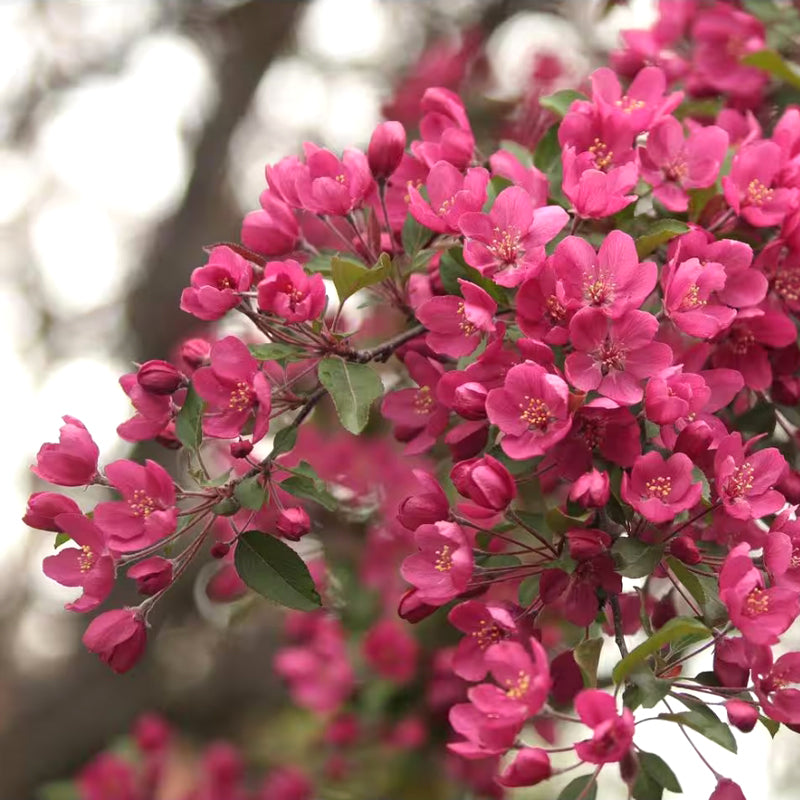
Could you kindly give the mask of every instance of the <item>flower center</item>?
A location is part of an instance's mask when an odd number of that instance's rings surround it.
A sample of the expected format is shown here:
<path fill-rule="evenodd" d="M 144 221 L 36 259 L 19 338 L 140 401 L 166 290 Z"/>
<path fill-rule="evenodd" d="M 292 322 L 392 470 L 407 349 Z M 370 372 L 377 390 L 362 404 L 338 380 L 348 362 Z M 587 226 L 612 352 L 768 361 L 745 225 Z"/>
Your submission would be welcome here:
<path fill-rule="evenodd" d="M 609 371 L 614 370 L 623 371 L 625 366 L 625 358 L 627 351 L 615 343 L 610 341 L 605 341 L 596 354 L 596 359 L 600 364 L 602 374 L 606 375 Z"/>
<path fill-rule="evenodd" d="M 129 506 L 135 515 L 147 517 L 157 508 L 157 504 L 155 500 L 148 495 L 143 489 L 136 489 L 133 493 L 128 502 Z"/>
<path fill-rule="evenodd" d="M 252 406 L 253 398 L 253 393 L 251 388 L 247 382 L 243 381 L 239 381 L 231 392 L 229 399 L 229 409 L 240 412 Z"/>
<path fill-rule="evenodd" d="M 460 318 L 459 327 L 465 337 L 471 336 L 476 332 L 477 328 L 466 316 L 465 304 L 463 301 L 458 303 L 457 310 L 457 314 Z"/>
<path fill-rule="evenodd" d="M 520 419 L 526 423 L 530 429 L 544 430 L 547 426 L 550 420 L 550 410 L 548 406 L 542 399 L 535 397 L 525 396 L 523 401 L 519 406 L 521 412 Z"/>
<path fill-rule="evenodd" d="M 552 324 L 556 324 L 562 322 L 566 315 L 566 309 L 564 306 L 555 295 L 550 295 L 545 302 L 546 312 L 545 312 Z"/>
<path fill-rule="evenodd" d="M 629 114 L 636 110 L 644 108 L 646 104 L 645 101 L 634 99 L 626 95 L 615 102 L 616 106 L 620 108 L 624 113 Z"/>
<path fill-rule="evenodd" d="M 602 445 L 605 439 L 605 423 L 599 419 L 593 418 L 585 418 L 580 428 L 580 435 L 583 439 L 589 448 L 594 449 Z"/>
<path fill-rule="evenodd" d="M 758 179 L 754 178 L 749 182 L 747 189 L 747 198 L 751 205 L 760 206 L 769 201 L 773 198 L 774 191 L 769 188 Z"/>
<path fill-rule="evenodd" d="M 688 164 L 683 156 L 678 156 L 667 163 L 663 168 L 663 172 L 666 178 L 671 181 L 679 182 L 687 177 L 688 173 Z"/>
<path fill-rule="evenodd" d="M 753 588 L 747 596 L 744 603 L 743 611 L 746 616 L 751 617 L 755 617 L 767 613 L 770 606 L 768 594 L 763 590 L 759 588 Z"/>
<path fill-rule="evenodd" d="M 95 555 L 91 547 L 87 545 L 83 545 L 80 549 L 78 560 L 79 568 L 81 573 L 85 573 L 91 569 L 95 561 Z"/>
<path fill-rule="evenodd" d="M 601 273 L 594 277 L 586 275 L 584 279 L 583 290 L 584 297 L 591 305 L 600 306 L 612 302 L 614 295 L 614 282 L 605 274 Z"/>
<path fill-rule="evenodd" d="M 453 206 L 455 202 L 455 194 L 449 198 L 444 200 L 439 207 L 437 214 L 440 216 L 444 216 L 450 211 Z"/>
<path fill-rule="evenodd" d="M 725 485 L 724 489 L 729 498 L 734 499 L 742 497 L 753 488 L 754 467 L 748 462 L 744 462 L 743 464 L 737 467 L 728 479 Z"/>
<path fill-rule="evenodd" d="M 671 478 L 667 476 L 657 476 L 646 481 L 645 486 L 645 497 L 666 502 L 672 489 Z"/>
<path fill-rule="evenodd" d="M 434 400 L 431 395 L 431 390 L 429 386 L 423 386 L 418 389 L 413 401 L 413 406 L 416 413 L 421 415 L 430 413 L 434 405 Z"/>
<path fill-rule="evenodd" d="M 614 153 L 608 148 L 607 144 L 602 141 L 598 138 L 595 138 L 593 143 L 589 148 L 589 152 L 591 152 L 594 158 L 595 167 L 600 170 L 605 170 L 612 164 Z"/>
<path fill-rule="evenodd" d="M 516 680 L 508 680 L 505 682 L 507 687 L 506 695 L 510 698 L 516 700 L 524 698 L 530 688 L 531 682 L 531 676 L 523 670 L 520 670 Z"/>
<path fill-rule="evenodd" d="M 230 278 L 230 277 L 226 275 L 217 280 L 217 287 L 220 291 L 234 288 L 233 283 Z"/>
<path fill-rule="evenodd" d="M 479 626 L 476 630 L 472 631 L 471 636 L 476 639 L 478 645 L 481 650 L 485 650 L 490 646 L 502 640 L 503 635 L 499 627 L 492 622 L 485 620 L 480 620 Z"/>
<path fill-rule="evenodd" d="M 707 300 L 701 298 L 699 286 L 693 283 L 687 290 L 682 299 L 680 306 L 680 310 L 686 311 L 700 308 L 707 305 Z"/>
<path fill-rule="evenodd" d="M 800 269 L 792 267 L 787 267 L 784 265 L 776 274 L 774 280 L 774 288 L 777 294 L 789 302 L 796 302 L 800 297 Z"/>
<path fill-rule="evenodd" d="M 521 232 L 512 225 L 502 230 L 496 226 L 493 230 L 493 235 L 492 242 L 488 249 L 500 261 L 507 264 L 512 264 L 516 262 L 519 245 L 521 237 Z"/>
<path fill-rule="evenodd" d="M 452 568 L 453 560 L 450 545 L 445 544 L 442 547 L 435 551 L 436 560 L 434 563 L 435 570 L 441 572 L 447 572 Z"/>

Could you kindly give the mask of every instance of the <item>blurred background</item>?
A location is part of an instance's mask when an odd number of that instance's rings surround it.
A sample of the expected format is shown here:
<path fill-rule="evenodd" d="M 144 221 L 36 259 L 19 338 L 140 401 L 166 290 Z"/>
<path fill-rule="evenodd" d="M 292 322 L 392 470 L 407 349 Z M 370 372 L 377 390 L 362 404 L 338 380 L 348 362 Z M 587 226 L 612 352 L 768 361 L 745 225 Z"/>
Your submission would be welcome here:
<path fill-rule="evenodd" d="M 313 0 L 306 2 L 211 0 L 2 0 L 0 12 L 0 335 L 5 342 L 0 397 L 4 425 L 0 535 L 0 800 L 35 797 L 39 786 L 73 773 L 89 756 L 126 731 L 139 712 L 157 708 L 193 737 L 239 737 L 286 698 L 269 665 L 278 626 L 269 609 L 238 626 L 206 602 L 189 582 L 172 592 L 156 623 L 158 632 L 145 663 L 128 675 L 116 677 L 79 645 L 84 621 L 62 611 L 71 594 L 41 575 L 41 558 L 53 549 L 49 535 L 28 531 L 20 521 L 29 492 L 41 488 L 27 469 L 41 441 L 56 441 L 62 413 L 76 416 L 89 427 L 106 462 L 130 452 L 114 433 L 131 409 L 116 380 L 137 361 L 168 356 L 175 344 L 193 330 L 194 319 L 176 309 L 191 270 L 204 261 L 203 245 L 237 238 L 243 213 L 257 207 L 266 165 L 297 151 L 306 139 L 334 149 L 364 145 L 386 109 L 393 118 L 414 107 L 424 87 L 407 81 L 405 96 L 392 91 L 425 53 L 464 53 L 476 31 L 485 39 L 485 56 L 477 69 L 481 96 L 471 109 L 474 122 L 525 93 L 536 56 L 558 55 L 564 66 L 563 85 L 573 85 L 604 60 L 622 28 L 648 26 L 656 10 L 649 0 L 610 5 L 584 0 Z M 762 770 L 769 744 L 751 735 L 746 746 L 751 769 Z M 773 750 L 776 792 L 792 779 Z M 456 68 L 447 84 L 456 89 L 465 77 Z M 778 755 L 792 740 L 778 737 Z"/>

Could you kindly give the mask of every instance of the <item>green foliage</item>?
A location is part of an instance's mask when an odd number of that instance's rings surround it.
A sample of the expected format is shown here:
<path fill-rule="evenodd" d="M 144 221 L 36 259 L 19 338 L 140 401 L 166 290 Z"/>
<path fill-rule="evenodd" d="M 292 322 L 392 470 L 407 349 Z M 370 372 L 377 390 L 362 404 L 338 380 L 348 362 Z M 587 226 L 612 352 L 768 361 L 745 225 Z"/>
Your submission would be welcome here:
<path fill-rule="evenodd" d="M 550 111 L 560 118 L 564 117 L 574 101 L 589 99 L 583 93 L 570 89 L 565 89 L 540 98 L 539 102 L 542 107 Z"/>
<path fill-rule="evenodd" d="M 175 420 L 175 431 L 178 438 L 185 448 L 197 451 L 202 441 L 202 418 L 204 403 L 195 390 L 193 385 L 189 385 L 183 405 Z"/>
<path fill-rule="evenodd" d="M 260 510 L 267 502 L 269 498 L 269 489 L 260 481 L 261 473 L 244 478 L 234 489 L 234 496 L 240 505 L 244 508 L 252 510 Z"/>
<path fill-rule="evenodd" d="M 359 434 L 368 424 L 370 408 L 373 402 L 383 395 L 383 384 L 379 376 L 370 365 L 347 362 L 337 357 L 330 357 L 321 361 L 318 367 L 318 375 L 322 384 L 328 391 L 333 401 L 343 427 L 351 433 Z"/>
<path fill-rule="evenodd" d="M 339 297 L 340 303 L 344 303 L 347 299 L 358 291 L 386 280 L 391 275 L 392 265 L 390 257 L 385 253 L 381 253 L 377 263 L 370 269 L 359 262 L 348 258 L 340 257 L 334 257 L 331 262 L 331 276 Z"/>
<path fill-rule="evenodd" d="M 611 549 L 618 572 L 623 576 L 629 578 L 640 578 L 650 575 L 663 556 L 664 549 L 663 545 L 649 544 L 626 535 L 616 540 Z"/>
<path fill-rule="evenodd" d="M 596 800 L 597 796 L 597 785 L 594 774 L 589 775 L 584 775 L 574 779 L 564 787 L 556 800 Z"/>
<path fill-rule="evenodd" d="M 584 680 L 584 686 L 594 688 L 597 686 L 597 672 L 604 639 L 601 637 L 597 637 L 584 640 L 574 649 L 573 654 L 574 659 L 581 670 Z"/>
<path fill-rule="evenodd" d="M 647 232 L 636 239 L 636 249 L 638 257 L 642 259 L 648 256 L 652 253 L 660 246 L 668 242 L 677 236 L 689 231 L 689 226 L 685 223 L 678 220 L 670 219 L 662 219 L 655 222 Z"/>

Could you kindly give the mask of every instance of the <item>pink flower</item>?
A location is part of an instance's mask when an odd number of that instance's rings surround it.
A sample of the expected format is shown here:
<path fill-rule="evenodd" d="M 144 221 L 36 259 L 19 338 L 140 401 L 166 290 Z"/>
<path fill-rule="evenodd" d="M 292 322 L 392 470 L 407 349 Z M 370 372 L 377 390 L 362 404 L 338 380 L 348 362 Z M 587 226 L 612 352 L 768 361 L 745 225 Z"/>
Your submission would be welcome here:
<path fill-rule="evenodd" d="M 592 739 L 575 744 L 576 754 L 582 761 L 595 764 L 602 764 L 619 761 L 627 754 L 633 744 L 634 726 L 634 718 L 630 709 L 624 708 L 621 715 L 617 715 L 615 699 L 602 690 L 587 689 L 580 692 L 575 699 L 575 709 L 583 723 L 593 729 Z"/>
<path fill-rule="evenodd" d="M 776 587 L 765 588 L 763 576 L 749 558 L 750 544 L 743 542 L 732 549 L 726 558 L 719 576 L 720 597 L 728 610 L 731 622 L 737 627 L 748 642 L 757 645 L 773 645 L 779 641 L 779 636 L 787 630 L 800 611 L 797 592 L 786 588 Z"/>
<path fill-rule="evenodd" d="M 487 667 L 499 686 L 483 685 L 475 688 L 488 698 L 491 694 L 504 695 L 524 705 L 529 716 L 533 716 L 541 710 L 545 703 L 552 684 L 547 655 L 541 643 L 535 637 L 529 637 L 528 642 L 530 653 L 523 644 L 515 641 L 502 641 L 492 645 L 486 650 L 485 659 Z"/>
<path fill-rule="evenodd" d="M 571 309 L 590 307 L 599 309 L 612 318 L 619 318 L 629 310 L 638 309 L 655 287 L 657 276 L 657 266 L 651 262 L 639 263 L 634 240 L 627 234 L 616 229 L 607 235 L 597 252 L 586 240 L 575 236 L 568 236 L 559 243 L 553 255 L 552 262 L 556 275 L 563 286 L 567 305 Z"/>
<path fill-rule="evenodd" d="M 377 622 L 365 633 L 362 645 L 363 654 L 368 665 L 383 678 L 399 683 L 407 683 L 413 679 L 416 671 L 420 648 L 416 640 L 409 633 L 407 627 L 391 619 L 385 619 Z"/>
<path fill-rule="evenodd" d="M 421 140 L 412 143 L 411 150 L 418 159 L 429 167 L 433 167 L 438 161 L 445 161 L 462 171 L 472 161 L 475 141 L 463 102 L 458 95 L 446 88 L 435 86 L 429 88 L 424 92 L 420 105 L 423 115 L 419 124 Z"/>
<path fill-rule="evenodd" d="M 674 519 L 680 512 L 690 509 L 699 501 L 702 494 L 702 483 L 692 483 L 692 461 L 684 453 L 675 453 L 665 461 L 659 453 L 652 451 L 637 458 L 630 475 L 623 473 L 621 489 L 622 498 L 644 517 L 652 522 L 661 523 Z"/>
<path fill-rule="evenodd" d="M 173 410 L 172 395 L 160 395 L 147 391 L 139 384 L 136 373 L 129 373 L 119 378 L 119 383 L 130 400 L 136 412 L 134 416 L 117 427 L 117 434 L 126 441 L 135 442 L 152 439 L 162 434 L 172 420 Z"/>
<path fill-rule="evenodd" d="M 426 201 L 415 186 L 409 185 L 407 189 L 409 197 L 409 212 L 421 224 L 438 233 L 459 233 L 459 222 L 463 214 L 480 210 L 486 200 L 489 174 L 484 168 L 476 167 L 468 169 L 465 175 L 447 161 L 438 161 L 431 169 L 426 182 L 430 202 Z"/>
<path fill-rule="evenodd" d="M 449 504 L 447 496 L 436 478 L 431 474 L 423 470 L 415 469 L 411 471 L 422 488 L 404 499 L 398 507 L 397 518 L 401 525 L 412 531 L 424 524 L 430 524 L 447 519 L 449 515 Z"/>
<path fill-rule="evenodd" d="M 261 787 L 257 800 L 313 800 L 314 794 L 314 787 L 311 779 L 297 767 L 289 766 L 281 766 L 271 771 Z"/>
<path fill-rule="evenodd" d="M 44 531 L 60 532 L 62 530 L 55 519 L 61 514 L 80 514 L 81 510 L 77 503 L 70 498 L 63 495 L 51 492 L 36 492 L 29 497 L 25 515 L 22 521 L 29 527 Z"/>
<path fill-rule="evenodd" d="M 65 586 L 73 587 L 80 586 L 84 592 L 76 601 L 66 604 L 67 609 L 79 612 L 87 612 L 96 608 L 108 597 L 114 584 L 115 574 L 114 561 L 102 530 L 85 516 L 79 513 L 63 513 L 56 518 L 56 524 L 65 532 L 78 547 L 66 547 L 57 554 L 44 559 L 43 568 L 45 575 Z"/>
<path fill-rule="evenodd" d="M 729 723 L 744 732 L 750 732 L 755 726 L 758 721 L 759 715 L 758 708 L 750 703 L 733 698 L 725 701 L 725 709 Z"/>
<path fill-rule="evenodd" d="M 757 674 L 754 678 L 755 691 L 764 711 L 770 718 L 783 723 L 794 725 L 800 724 L 800 690 L 794 687 L 800 682 L 800 652 L 790 652 L 781 655 L 773 665 L 769 658 L 768 667 L 754 670 Z"/>
<path fill-rule="evenodd" d="M 539 748 L 523 747 L 517 753 L 514 759 L 497 778 L 497 782 L 502 786 L 509 788 L 533 786 L 549 778 L 552 773 L 549 756 L 546 751 Z"/>
<path fill-rule="evenodd" d="M 228 336 L 213 345 L 211 351 L 211 365 L 197 370 L 193 376 L 194 388 L 207 404 L 203 419 L 203 430 L 207 435 L 217 438 L 233 438 L 239 435 L 249 419 L 254 416 L 253 441 L 259 441 L 267 433 L 271 408 L 271 389 L 267 377 L 258 368 L 258 363 L 238 337 Z"/>
<path fill-rule="evenodd" d="M 643 398 L 642 380 L 657 375 L 672 363 L 672 352 L 668 345 L 652 341 L 658 328 L 657 318 L 645 312 L 636 310 L 627 311 L 621 318 L 610 320 L 600 309 L 584 308 L 575 315 L 570 324 L 570 334 L 575 351 L 566 358 L 565 367 L 566 376 L 572 385 L 584 391 L 596 390 L 601 394 L 622 405 L 633 405 Z"/>
<path fill-rule="evenodd" d="M 519 288 L 515 299 L 516 303 L 517 322 L 521 330 L 528 336 L 552 345 L 564 345 L 569 339 L 568 327 L 569 321 L 574 311 L 568 308 L 567 294 L 563 283 L 557 275 L 553 266 L 553 260 L 548 258 L 537 277 L 525 280 Z"/>
<path fill-rule="evenodd" d="M 450 477 L 459 494 L 468 498 L 481 507 L 498 511 L 504 510 L 517 495 L 515 481 L 504 465 L 491 456 L 486 455 L 482 457 L 456 463 L 451 471 Z"/>
<path fill-rule="evenodd" d="M 406 558 L 401 566 L 401 574 L 406 581 L 417 589 L 417 596 L 423 603 L 440 606 L 452 600 L 466 589 L 473 572 L 473 555 L 471 545 L 461 527 L 455 523 L 442 521 L 432 524 L 420 526 L 415 532 L 414 536 L 419 552 Z"/>
<path fill-rule="evenodd" d="M 510 613 L 500 606 L 488 605 L 476 600 L 468 600 L 454 607 L 448 614 L 448 621 L 457 629 L 464 633 L 453 657 L 453 671 L 464 680 L 475 681 L 483 679 L 488 669 L 485 658 L 487 649 L 515 632 L 516 626 Z"/>
<path fill-rule="evenodd" d="M 126 608 L 112 610 L 99 615 L 89 625 L 82 638 L 83 643 L 89 651 L 98 655 L 103 662 L 109 665 L 114 672 L 120 674 L 128 671 L 137 663 L 143 654 L 146 646 L 146 628 L 144 620 L 137 609 Z"/>
<path fill-rule="evenodd" d="M 285 538 L 294 541 L 299 541 L 299 539 L 310 531 L 311 527 L 311 522 L 308 513 L 300 506 L 283 508 L 278 515 L 275 525 L 278 532 Z"/>
<path fill-rule="evenodd" d="M 459 228 L 465 237 L 464 258 L 467 263 L 500 285 L 511 287 L 519 285 L 525 279 L 536 275 L 545 258 L 544 245 L 555 237 L 568 222 L 568 214 L 559 206 L 547 206 L 535 209 L 530 194 L 520 186 L 510 186 L 499 193 L 488 214 L 477 211 L 465 213 L 459 219 Z"/>
<path fill-rule="evenodd" d="M 138 593 L 147 596 L 154 595 L 168 587 L 173 582 L 174 568 L 174 561 L 159 556 L 155 556 L 140 561 L 128 569 L 127 576 L 136 581 Z"/>
<path fill-rule="evenodd" d="M 572 484 L 569 494 L 569 499 L 585 508 L 602 508 L 608 503 L 610 496 L 610 481 L 608 473 L 594 469 L 583 474 Z"/>
<path fill-rule="evenodd" d="M 44 480 L 56 485 L 67 486 L 81 486 L 91 483 L 97 474 L 97 464 L 99 456 L 99 450 L 83 423 L 73 417 L 63 416 L 65 424 L 61 427 L 58 444 L 48 443 L 42 445 L 37 455 L 36 465 L 31 467 L 32 472 Z"/>
<path fill-rule="evenodd" d="M 367 154 L 370 170 L 375 180 L 385 180 L 393 174 L 401 162 L 405 150 L 406 140 L 406 133 L 402 124 L 397 121 L 386 121 L 379 124 L 372 133 L 369 144 Z"/>
<path fill-rule="evenodd" d="M 503 387 L 491 390 L 487 396 L 486 407 L 489 420 L 504 433 L 500 446 L 509 457 L 520 460 L 543 454 L 569 432 L 571 422 L 568 405 L 569 390 L 563 379 L 546 371 L 542 366 L 531 361 L 527 361 L 511 368 L 507 373 Z"/>
<path fill-rule="evenodd" d="M 637 194 L 628 194 L 635 186 L 638 176 L 637 164 L 632 161 L 605 172 L 594 167 L 595 156 L 589 151 L 577 154 L 574 148 L 569 147 L 562 153 L 563 171 L 563 191 L 572 204 L 577 215 L 582 218 L 600 218 L 611 216 L 637 200 Z"/>
<path fill-rule="evenodd" d="M 672 116 L 666 116 L 656 122 L 649 131 L 646 146 L 640 150 L 641 164 L 641 177 L 653 186 L 655 198 L 671 211 L 684 212 L 688 207 L 688 190 L 712 186 L 717 178 L 728 148 L 728 134 L 721 128 L 714 125 L 694 130 L 685 139 L 682 124 Z"/>
<path fill-rule="evenodd" d="M 177 515 L 175 487 L 172 479 L 165 469 L 155 462 L 149 460 L 143 465 L 124 459 L 108 465 L 105 471 L 110 482 L 122 495 L 123 501 L 101 503 L 96 507 L 94 519 L 107 536 L 110 550 L 116 553 L 127 553 L 150 546 L 174 532 L 177 525 Z"/>
<path fill-rule="evenodd" d="M 709 799 L 710 800 L 747 800 L 740 786 L 732 780 L 725 778 L 719 779 L 716 787 Z"/>
<path fill-rule="evenodd" d="M 76 781 L 80 794 L 80 800 L 109 800 L 109 792 L 113 791 L 115 800 L 136 800 L 140 797 L 139 788 L 139 776 L 133 765 L 128 761 L 120 756 L 109 753 L 100 753 L 89 762 L 78 774 Z"/>
<path fill-rule="evenodd" d="M 759 227 L 767 227 L 780 224 L 788 212 L 794 207 L 798 193 L 797 189 L 776 186 L 776 178 L 782 166 L 781 151 L 778 145 L 773 142 L 763 140 L 741 147 L 733 159 L 730 175 L 722 179 L 725 198 L 735 212 L 752 225 Z"/>
<path fill-rule="evenodd" d="M 326 294 L 323 278 L 319 273 L 308 276 L 298 261 L 290 260 L 268 262 L 264 268 L 264 275 L 257 288 L 258 294 L 258 306 L 261 311 L 272 313 L 290 323 L 300 323 L 318 318 L 325 308 Z"/>
<path fill-rule="evenodd" d="M 451 707 L 449 714 L 449 721 L 455 732 L 462 735 L 467 740 L 448 744 L 448 749 L 467 759 L 484 759 L 490 756 L 503 754 L 513 745 L 528 715 L 527 709 L 525 705 L 499 691 L 487 695 L 481 692 L 487 685 L 472 687 L 468 692 L 469 703 L 459 703 Z"/>
<path fill-rule="evenodd" d="M 648 381 L 645 391 L 645 409 L 648 419 L 662 425 L 694 420 L 704 413 L 709 414 L 728 405 L 743 386 L 742 376 L 737 371 L 726 369 L 706 370 L 699 374 L 677 371 L 671 374 L 652 378 Z"/>
<path fill-rule="evenodd" d="M 212 249 L 207 264 L 194 270 L 191 276 L 191 286 L 183 290 L 180 303 L 181 309 L 202 320 L 211 321 L 219 319 L 240 303 L 240 292 L 248 291 L 252 285 L 253 277 L 251 263 L 227 246 L 219 246 Z"/>
<path fill-rule="evenodd" d="M 480 343 L 484 333 L 495 331 L 493 316 L 497 309 L 497 304 L 483 289 L 474 284 L 458 278 L 463 297 L 451 295 L 433 297 L 422 304 L 415 312 L 418 320 L 429 329 L 426 339 L 427 344 L 434 352 L 458 358 L 472 353 Z"/>
<path fill-rule="evenodd" d="M 148 393 L 159 395 L 171 395 L 184 384 L 185 378 L 173 364 L 163 360 L 150 360 L 140 365 L 136 373 L 137 382 Z"/>
<path fill-rule="evenodd" d="M 492 154 L 489 159 L 492 175 L 506 178 L 514 184 L 523 188 L 531 196 L 534 208 L 539 208 L 546 205 L 549 193 L 549 183 L 547 177 L 536 167 L 523 165 L 517 157 L 507 150 L 501 149 Z"/>
<path fill-rule="evenodd" d="M 264 256 L 273 257 L 285 255 L 293 251 L 299 242 L 300 230 L 294 211 L 267 188 L 259 197 L 262 210 L 249 212 L 244 218 L 241 230 L 241 242 L 249 249 Z"/>
<path fill-rule="evenodd" d="M 740 433 L 731 433 L 719 443 L 714 460 L 715 484 L 720 499 L 727 514 L 739 520 L 755 519 L 777 512 L 784 505 L 784 497 L 772 488 L 786 468 L 786 461 L 776 448 L 766 448 L 748 454 Z"/>

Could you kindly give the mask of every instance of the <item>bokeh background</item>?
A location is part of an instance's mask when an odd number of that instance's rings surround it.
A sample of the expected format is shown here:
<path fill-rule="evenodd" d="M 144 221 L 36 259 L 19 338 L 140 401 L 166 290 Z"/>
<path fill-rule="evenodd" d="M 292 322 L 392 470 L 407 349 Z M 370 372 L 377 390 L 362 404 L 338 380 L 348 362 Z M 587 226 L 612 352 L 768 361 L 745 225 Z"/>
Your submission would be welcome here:
<path fill-rule="evenodd" d="M 575 83 L 605 59 L 621 28 L 647 26 L 656 12 L 650 0 L 608 5 L 590 0 L 314 0 L 1 0 L 0 5 L 0 334 L 3 344 L 0 385 L 3 454 L 0 469 L 0 800 L 36 798 L 40 786 L 68 775 L 127 728 L 141 710 L 156 708 L 196 739 L 224 736 L 241 740 L 286 699 L 269 666 L 278 624 L 269 610 L 240 624 L 207 602 L 191 580 L 171 593 L 157 620 L 158 632 L 146 662 L 127 676 L 116 677 L 79 646 L 83 622 L 62 610 L 70 595 L 40 574 L 41 558 L 53 548 L 50 536 L 27 530 L 20 521 L 27 495 L 38 487 L 27 468 L 41 441 L 55 441 L 62 413 L 76 416 L 89 427 L 106 461 L 129 453 L 114 427 L 129 415 L 128 401 L 116 381 L 135 362 L 168 355 L 175 343 L 192 331 L 193 319 L 177 310 L 178 297 L 192 269 L 203 262 L 203 245 L 237 238 L 241 216 L 257 206 L 266 164 L 298 150 L 305 139 L 334 149 L 365 144 L 399 80 L 432 42 L 459 44 L 459 32 L 477 28 L 488 36 L 478 115 L 523 93 L 536 54 L 557 54 L 567 68 L 566 83 Z M 755 798 L 795 798 L 800 768 L 791 757 L 792 735 L 781 733 L 772 746 L 764 730 L 748 735 L 741 759 L 718 760 Z"/>

